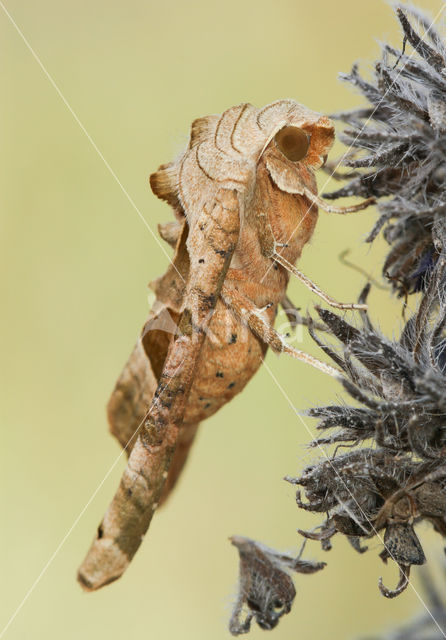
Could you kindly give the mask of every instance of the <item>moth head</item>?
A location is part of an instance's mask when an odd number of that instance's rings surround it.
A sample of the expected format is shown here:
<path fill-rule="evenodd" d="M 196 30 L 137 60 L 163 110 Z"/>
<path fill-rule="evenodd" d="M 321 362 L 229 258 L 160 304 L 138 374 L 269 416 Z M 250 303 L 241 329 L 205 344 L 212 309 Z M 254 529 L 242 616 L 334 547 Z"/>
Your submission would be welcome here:
<path fill-rule="evenodd" d="M 259 110 L 256 121 L 266 139 L 260 156 L 268 150 L 268 155 L 274 154 L 278 159 L 282 158 L 285 162 L 294 164 L 301 163 L 310 169 L 318 169 L 324 162 L 324 158 L 328 153 L 334 141 L 334 127 L 332 121 L 327 117 L 318 113 L 291 99 L 277 101 L 266 106 Z"/>
<path fill-rule="evenodd" d="M 334 141 L 334 126 L 329 118 L 313 111 L 292 100 L 282 100 L 265 107 L 260 111 L 257 117 L 257 122 L 261 130 L 265 133 L 266 141 L 258 160 L 264 163 L 272 181 L 281 191 L 299 195 L 315 193 L 315 181 L 313 172 L 324 164 L 327 155 Z"/>

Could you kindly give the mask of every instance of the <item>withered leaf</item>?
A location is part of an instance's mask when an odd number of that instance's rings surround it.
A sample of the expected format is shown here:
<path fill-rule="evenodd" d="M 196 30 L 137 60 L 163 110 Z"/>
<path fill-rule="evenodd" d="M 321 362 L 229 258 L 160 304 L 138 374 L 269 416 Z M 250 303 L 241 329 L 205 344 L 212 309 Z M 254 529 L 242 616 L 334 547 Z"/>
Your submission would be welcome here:
<path fill-rule="evenodd" d="M 386 587 L 383 583 L 382 578 L 379 579 L 378 584 L 379 589 L 383 596 L 390 599 L 396 597 L 402 593 L 407 587 L 409 583 L 410 571 L 410 565 L 407 566 L 403 565 L 399 565 L 399 581 L 395 589 L 390 589 Z"/>
<path fill-rule="evenodd" d="M 230 632 L 234 635 L 239 635 L 248 632 L 253 618 L 262 629 L 273 629 L 278 623 L 281 617 L 290 612 L 296 593 L 293 582 L 289 574 L 290 570 L 301 573 L 314 573 L 324 568 L 325 563 L 316 563 L 289 556 L 278 552 L 262 544 L 251 539 L 239 536 L 233 536 L 231 542 L 239 551 L 240 563 L 239 594 L 229 624 Z"/>
<path fill-rule="evenodd" d="M 391 523 L 387 525 L 384 537 L 384 544 L 390 558 L 399 564 L 404 565 L 420 565 L 425 563 L 426 559 L 422 547 L 411 523 L 403 522 L 405 523 Z"/>

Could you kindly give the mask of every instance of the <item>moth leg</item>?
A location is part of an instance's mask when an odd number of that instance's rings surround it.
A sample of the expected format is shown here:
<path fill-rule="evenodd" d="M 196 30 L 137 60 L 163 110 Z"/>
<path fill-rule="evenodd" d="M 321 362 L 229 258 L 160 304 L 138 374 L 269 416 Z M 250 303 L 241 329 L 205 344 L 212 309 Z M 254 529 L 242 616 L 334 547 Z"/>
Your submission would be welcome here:
<path fill-rule="evenodd" d="M 332 307 L 345 310 L 356 310 L 365 311 L 369 308 L 366 304 L 346 303 L 339 302 L 327 294 L 316 284 L 281 255 L 279 253 L 275 252 L 272 259 L 298 278 L 302 283 Z"/>
<path fill-rule="evenodd" d="M 232 191 L 220 190 L 216 195 L 211 211 L 199 211 L 189 232 L 188 249 L 191 253 L 199 246 L 201 255 L 206 259 L 206 268 L 196 267 L 190 270 L 177 332 L 170 345 L 153 399 L 137 440 L 131 453 L 118 490 L 107 511 L 78 574 L 79 583 L 87 590 L 94 590 L 119 578 L 125 570 L 139 547 L 161 498 L 177 443 L 187 401 L 208 326 L 222 287 L 238 238 L 240 225 L 238 195 Z"/>
<path fill-rule="evenodd" d="M 331 204 L 311 191 L 308 187 L 302 185 L 303 194 L 314 204 L 329 213 L 344 214 L 352 213 L 360 211 L 376 203 L 376 199 L 373 197 L 368 198 L 355 205 L 345 206 L 335 206 Z"/>
<path fill-rule="evenodd" d="M 259 238 L 263 255 L 270 258 L 295 276 L 314 293 L 334 308 L 342 309 L 366 311 L 369 307 L 365 304 L 349 303 L 342 303 L 337 301 L 326 293 L 316 284 L 306 276 L 278 252 L 278 248 L 287 246 L 276 242 L 272 229 L 270 224 L 258 225 Z"/>
<path fill-rule="evenodd" d="M 226 306 L 231 310 L 242 323 L 246 324 L 257 337 L 277 353 L 285 353 L 314 367 L 326 374 L 336 377 L 340 376 L 340 371 L 310 355 L 287 344 L 283 336 L 278 333 L 264 318 L 261 311 L 251 301 L 236 290 L 226 286 L 223 286 L 221 297 Z"/>

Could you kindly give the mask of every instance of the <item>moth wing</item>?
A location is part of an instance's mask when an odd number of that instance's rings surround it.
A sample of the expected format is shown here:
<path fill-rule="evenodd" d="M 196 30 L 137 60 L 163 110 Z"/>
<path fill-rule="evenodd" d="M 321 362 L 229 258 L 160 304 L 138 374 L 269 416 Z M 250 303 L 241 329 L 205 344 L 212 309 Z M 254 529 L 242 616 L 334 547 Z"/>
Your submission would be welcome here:
<path fill-rule="evenodd" d="M 179 227 L 175 228 L 174 233 L 177 237 L 175 252 L 174 256 L 165 274 L 152 281 L 149 285 L 156 295 L 157 303 L 162 303 L 175 312 L 179 314 L 181 309 L 182 302 L 184 298 L 187 280 L 189 276 L 190 262 L 187 246 L 187 241 L 189 230 L 188 224 L 185 218 L 183 218 Z"/>
<path fill-rule="evenodd" d="M 107 405 L 107 413 L 110 431 L 117 439 L 129 456 L 136 440 L 148 407 L 152 399 L 157 386 L 157 380 L 140 340 L 138 340 L 117 382 Z"/>
<path fill-rule="evenodd" d="M 184 215 L 184 209 L 179 197 L 180 185 L 181 162 L 178 159 L 170 163 L 162 164 L 150 177 L 150 185 L 153 192 L 157 197 L 168 202 L 173 208 L 177 214 Z M 191 126 L 189 149 L 212 137 L 220 116 L 206 116 L 195 120 Z"/>
<path fill-rule="evenodd" d="M 191 125 L 190 140 L 190 147 L 197 145 L 213 136 L 217 126 L 220 116 L 216 115 L 212 115 L 195 119 Z"/>
<path fill-rule="evenodd" d="M 149 357 L 140 339 L 136 345 L 117 382 L 107 406 L 107 413 L 111 432 L 116 438 L 129 456 L 140 432 L 148 409 L 152 401 L 159 380 L 152 369 L 152 359 L 157 359 L 160 363 L 167 355 L 167 345 L 160 344 L 159 349 Z M 198 422 L 183 424 L 169 469 L 168 474 L 160 500 L 160 504 L 164 503 L 176 484 L 185 464 L 199 426 Z"/>
<path fill-rule="evenodd" d="M 176 212 L 182 212 L 182 206 L 178 196 L 179 168 L 176 162 L 160 165 L 157 171 L 150 175 L 149 179 L 151 188 L 154 194 L 159 198 L 168 202 Z"/>
<path fill-rule="evenodd" d="M 178 221 L 170 221 L 158 225 L 158 231 L 161 238 L 166 242 L 173 248 L 175 249 L 177 245 L 178 239 L 181 233 L 183 227 L 183 223 Z"/>
<path fill-rule="evenodd" d="M 188 228 L 184 227 L 177 249 L 173 267 L 177 273 L 174 277 L 175 288 L 164 276 L 151 285 L 162 305 L 164 297 L 175 305 L 181 302 L 177 333 L 170 341 L 151 403 L 121 479 L 118 489 L 106 512 L 86 557 L 78 572 L 79 583 L 87 590 L 94 590 L 120 577 L 132 559 L 149 527 L 154 513 L 163 495 L 171 467 L 173 483 L 183 465 L 181 448 L 178 454 L 177 467 L 172 467 L 190 392 L 202 347 L 239 237 L 241 212 L 241 195 L 237 192 L 240 182 L 225 181 L 224 189 L 218 177 L 214 179 L 200 163 L 199 150 L 202 144 L 188 149 L 182 158 L 161 168 L 149 179 L 154 193 L 174 206 L 178 220 L 186 215 Z M 145 332 L 142 345 L 147 348 L 150 332 Z M 179 284 L 178 276 L 185 280 L 185 286 Z M 202 175 L 201 183 L 196 181 L 197 173 Z M 186 277 L 180 272 L 183 267 Z M 187 454 L 187 443 L 183 450 Z"/>
<path fill-rule="evenodd" d="M 174 258 L 165 275 L 155 281 L 151 285 L 157 295 L 155 306 L 158 310 L 153 310 L 145 324 L 140 338 L 134 348 L 115 386 L 107 406 L 107 412 L 110 430 L 129 455 L 135 443 L 158 384 L 160 376 L 170 343 L 176 331 L 185 284 L 188 275 L 189 261 L 186 245 L 187 233 L 187 225 L 184 220 L 182 224 L 173 222 L 177 245 Z M 160 502 L 164 502 L 176 483 L 185 463 L 199 425 L 195 423 L 185 425 L 181 432 Z"/>

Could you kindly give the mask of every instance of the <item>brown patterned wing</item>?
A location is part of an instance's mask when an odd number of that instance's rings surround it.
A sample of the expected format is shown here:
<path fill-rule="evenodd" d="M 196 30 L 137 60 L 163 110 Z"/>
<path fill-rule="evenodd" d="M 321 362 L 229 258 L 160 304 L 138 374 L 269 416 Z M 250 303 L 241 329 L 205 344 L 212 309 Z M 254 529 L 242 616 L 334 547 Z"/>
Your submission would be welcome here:
<path fill-rule="evenodd" d="M 159 504 L 174 456 L 187 400 L 199 355 L 205 339 L 207 329 L 218 298 L 237 242 L 240 225 L 239 218 L 239 199 L 234 191 L 221 189 L 208 200 L 208 207 L 195 214 L 194 224 L 190 227 L 187 242 L 190 265 L 177 333 L 171 341 L 154 396 L 137 440 L 132 450 L 118 490 L 101 523 L 91 547 L 78 573 L 79 582 L 87 590 L 96 589 L 120 577 L 135 554 L 150 524 L 154 512 Z"/>

